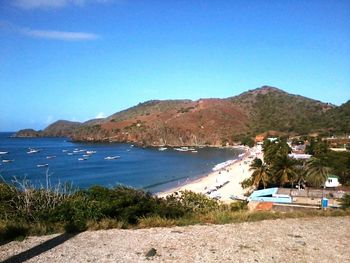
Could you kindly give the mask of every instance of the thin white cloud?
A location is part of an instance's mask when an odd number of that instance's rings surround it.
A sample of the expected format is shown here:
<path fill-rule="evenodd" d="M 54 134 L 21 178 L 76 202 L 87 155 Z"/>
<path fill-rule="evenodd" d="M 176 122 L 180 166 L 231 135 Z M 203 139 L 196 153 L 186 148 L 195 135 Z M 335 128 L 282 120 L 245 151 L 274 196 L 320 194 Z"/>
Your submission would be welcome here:
<path fill-rule="evenodd" d="M 104 113 L 103 112 L 99 112 L 96 116 L 95 118 L 97 119 L 100 118 L 105 118 L 106 117 Z"/>
<path fill-rule="evenodd" d="M 54 30 L 35 30 L 27 28 L 23 28 L 18 31 L 22 34 L 30 37 L 50 39 L 68 41 L 78 41 L 91 40 L 95 40 L 99 38 L 99 36 L 95 34 L 91 33 L 81 32 L 56 31 Z"/>
<path fill-rule="evenodd" d="M 0 21 L 0 30 L 5 32 L 9 32 L 24 35 L 29 37 L 38 38 L 51 39 L 55 40 L 70 41 L 86 41 L 99 39 L 101 37 L 98 35 L 93 33 L 81 32 L 62 31 L 52 30 L 41 30 L 33 29 L 25 27 L 21 27 L 6 21 Z"/>
<path fill-rule="evenodd" d="M 71 5 L 79 6 L 83 6 L 88 3 L 104 3 L 111 2 L 114 0 L 14 0 L 14 5 L 20 8 L 25 9 L 51 9 L 62 8 Z"/>

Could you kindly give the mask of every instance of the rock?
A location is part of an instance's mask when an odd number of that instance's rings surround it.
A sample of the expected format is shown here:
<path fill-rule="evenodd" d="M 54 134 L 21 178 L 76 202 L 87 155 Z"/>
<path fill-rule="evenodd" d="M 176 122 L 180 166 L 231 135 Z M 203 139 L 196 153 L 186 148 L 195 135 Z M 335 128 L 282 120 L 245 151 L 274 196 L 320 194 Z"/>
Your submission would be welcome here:
<path fill-rule="evenodd" d="M 148 258 L 148 257 L 152 257 L 156 255 L 157 254 L 157 250 L 155 248 L 151 248 L 146 254 L 145 256 Z"/>

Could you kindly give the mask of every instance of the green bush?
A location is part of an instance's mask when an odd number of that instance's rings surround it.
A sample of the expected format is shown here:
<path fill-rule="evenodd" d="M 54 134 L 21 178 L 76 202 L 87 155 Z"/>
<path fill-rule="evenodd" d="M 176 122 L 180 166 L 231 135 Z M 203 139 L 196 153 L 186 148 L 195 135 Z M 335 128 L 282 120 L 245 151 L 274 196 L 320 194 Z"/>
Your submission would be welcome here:
<path fill-rule="evenodd" d="M 243 201 L 235 201 L 237 202 L 232 202 L 229 207 L 230 209 L 230 211 L 234 212 L 243 210 L 247 210 L 248 209 L 247 202 Z"/>
<path fill-rule="evenodd" d="M 191 212 L 200 213 L 204 213 L 218 208 L 220 206 L 219 205 L 218 201 L 209 198 L 203 194 L 191 192 L 192 191 L 180 191 L 181 194 L 179 199 L 181 203 L 184 207 L 186 211 L 186 212 L 191 213 Z"/>
<path fill-rule="evenodd" d="M 345 209 L 350 208 L 350 194 L 345 194 L 341 199 L 341 203 L 340 201 L 341 207 Z"/>
<path fill-rule="evenodd" d="M 9 241 L 16 239 L 22 239 L 27 235 L 29 231 L 29 227 L 23 224 L 18 222 L 15 223 L 11 222 L 10 222 L 5 225 L 5 226 L 0 228 L 0 242 L 4 242 Z"/>

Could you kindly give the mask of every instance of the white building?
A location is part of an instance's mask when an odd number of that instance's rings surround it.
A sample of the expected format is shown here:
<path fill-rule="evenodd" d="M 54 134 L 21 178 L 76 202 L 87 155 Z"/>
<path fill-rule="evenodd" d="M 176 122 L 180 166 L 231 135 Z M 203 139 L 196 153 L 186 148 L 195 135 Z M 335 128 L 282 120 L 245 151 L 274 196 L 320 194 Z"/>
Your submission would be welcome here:
<path fill-rule="evenodd" d="M 335 175 L 332 175 L 328 176 L 328 177 L 325 183 L 325 187 L 336 187 L 340 186 L 339 179 L 339 177 Z"/>

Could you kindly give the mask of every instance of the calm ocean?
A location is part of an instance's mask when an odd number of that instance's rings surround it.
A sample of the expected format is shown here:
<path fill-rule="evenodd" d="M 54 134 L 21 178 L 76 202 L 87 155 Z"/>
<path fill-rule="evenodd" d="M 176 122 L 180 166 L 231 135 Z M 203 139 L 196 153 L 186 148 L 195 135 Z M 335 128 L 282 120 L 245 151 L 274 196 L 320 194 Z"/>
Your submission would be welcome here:
<path fill-rule="evenodd" d="M 156 148 L 145 148 L 133 147 L 129 144 L 107 144 L 75 143 L 63 138 L 11 138 L 12 133 L 0 133 L 0 152 L 10 152 L 0 156 L 0 175 L 6 180 L 10 180 L 14 177 L 30 179 L 34 184 L 45 183 L 45 175 L 48 168 L 52 184 L 69 181 L 80 188 L 84 188 L 94 185 L 99 185 L 110 187 L 120 184 L 148 190 L 154 192 L 165 190 L 183 183 L 187 180 L 193 180 L 209 172 L 217 164 L 237 157 L 242 151 L 234 149 L 222 149 L 208 148 L 196 149 L 199 153 L 185 152 L 179 152 L 169 148 L 165 151 L 160 151 Z M 74 151 L 81 150 L 97 151 L 86 160 L 81 161 L 77 160 L 83 157 L 84 151 L 70 155 Z M 39 149 L 39 153 L 28 154 L 29 148 Z M 114 160 L 104 160 L 108 156 L 121 156 Z M 36 166 L 48 163 L 48 167 L 40 167 Z M 47 156 L 56 156 L 48 160 Z M 14 160 L 8 162 L 2 160 Z"/>

